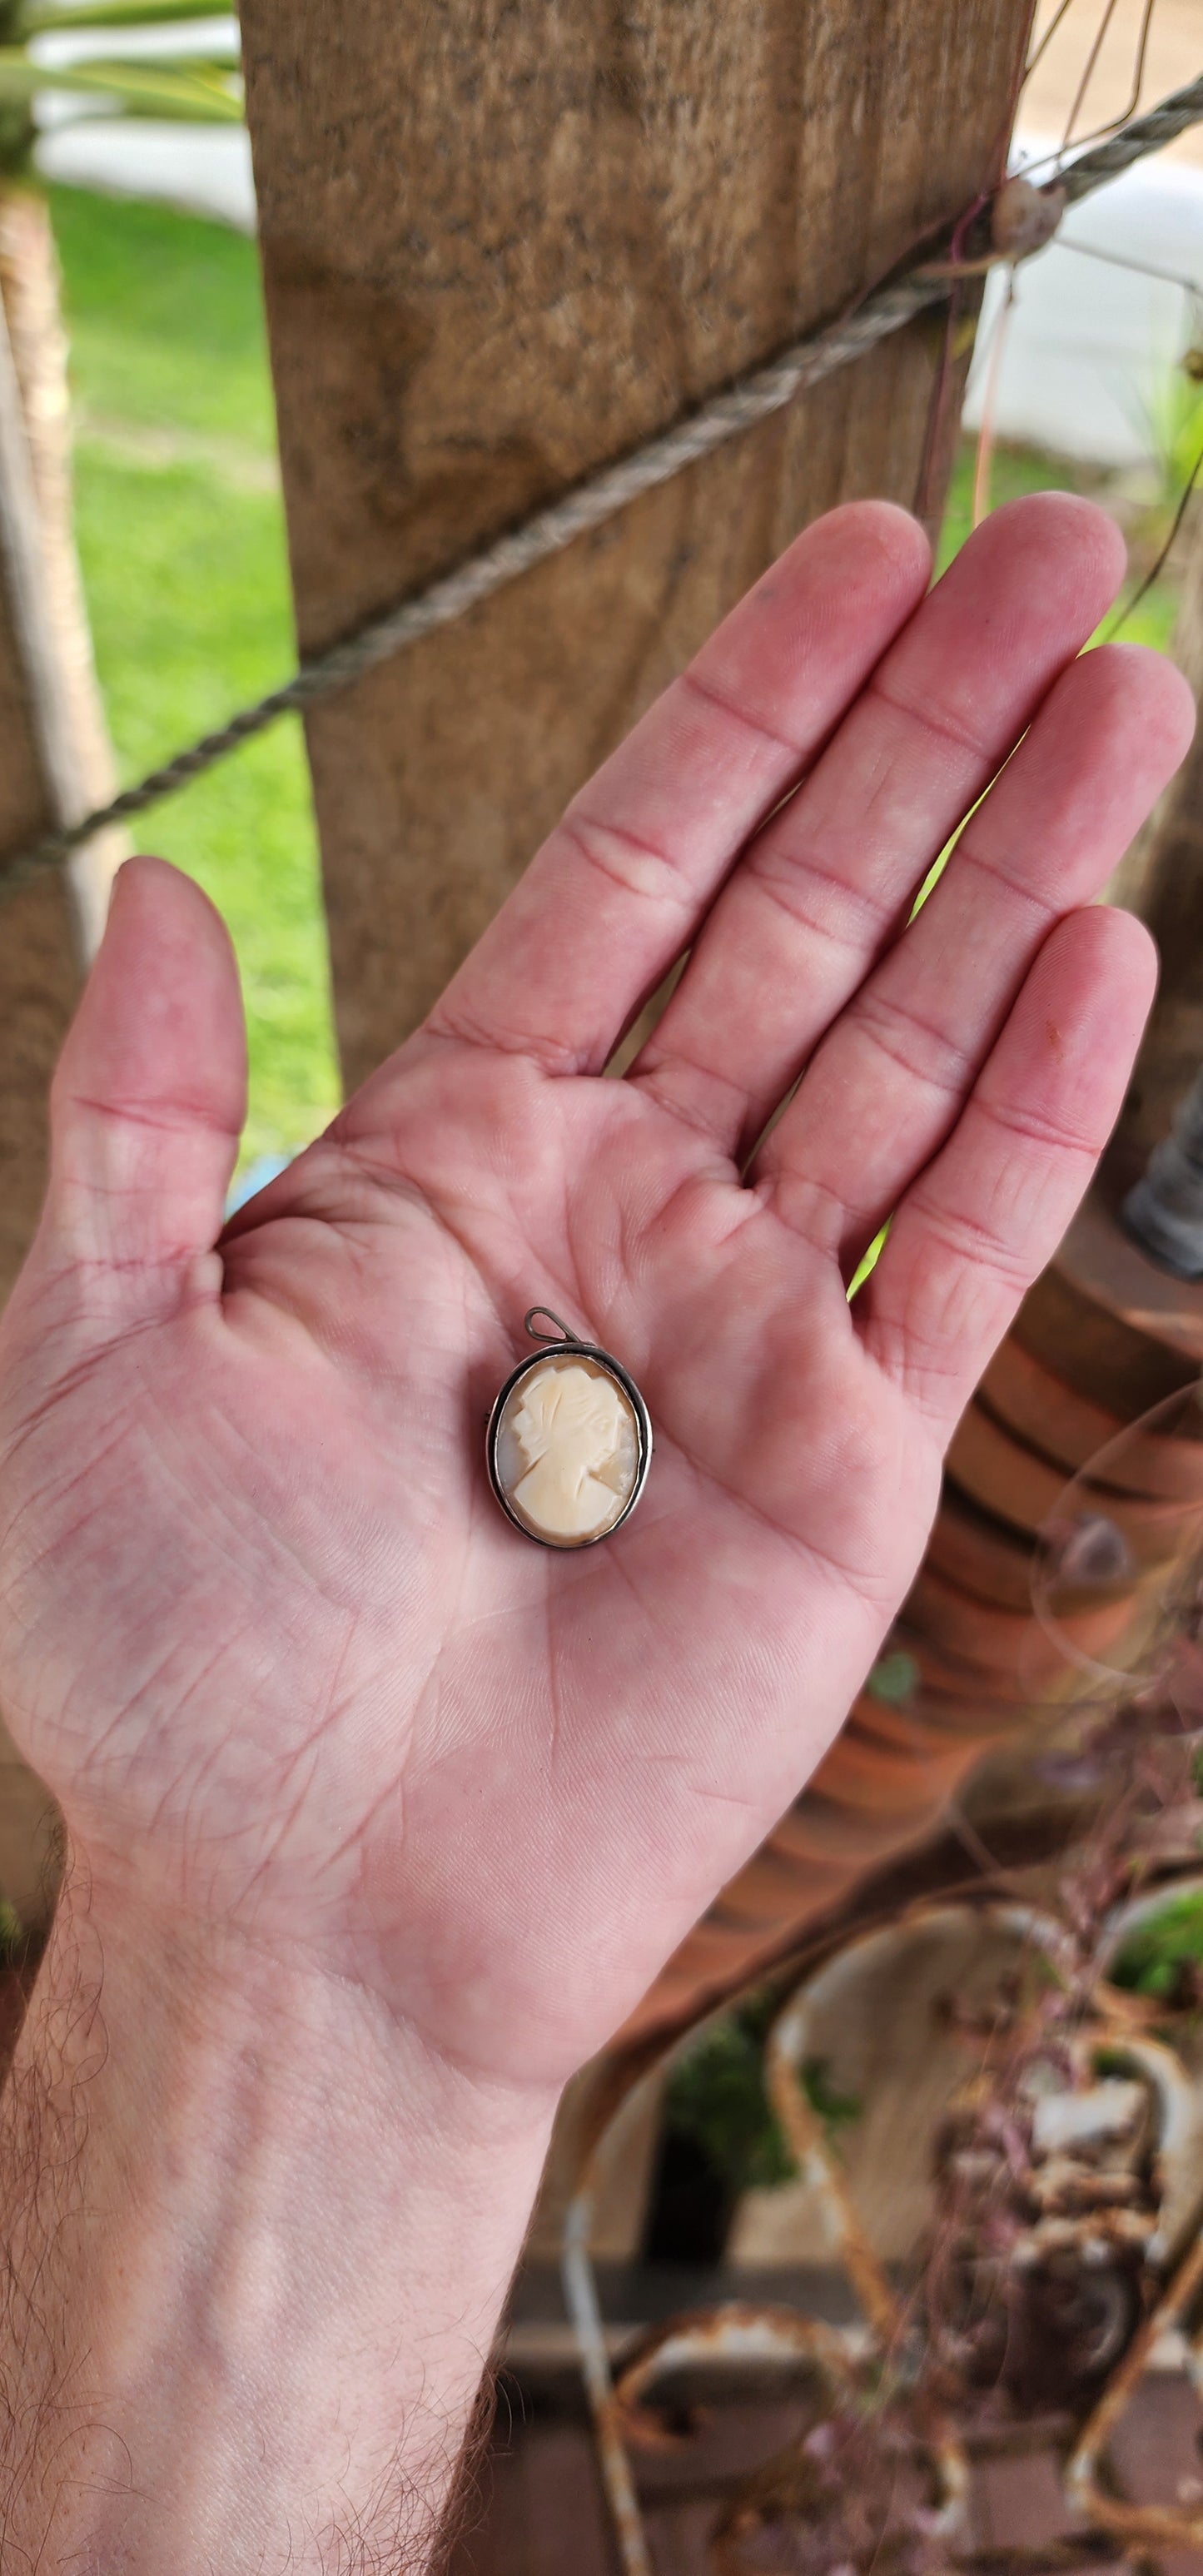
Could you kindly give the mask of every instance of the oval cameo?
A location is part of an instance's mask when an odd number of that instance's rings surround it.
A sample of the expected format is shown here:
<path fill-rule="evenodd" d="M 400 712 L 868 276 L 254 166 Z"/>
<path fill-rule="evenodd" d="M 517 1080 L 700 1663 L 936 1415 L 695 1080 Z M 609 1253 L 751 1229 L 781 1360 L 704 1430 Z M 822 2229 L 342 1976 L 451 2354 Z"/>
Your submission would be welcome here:
<path fill-rule="evenodd" d="M 545 1544 L 567 1548 L 589 1544 L 614 1528 L 636 1499 L 647 1465 L 651 1437 L 620 1377 L 599 1353 L 580 1347 L 547 1351 L 525 1364 L 503 1392 L 490 1435 L 490 1470 L 500 1501 L 517 1524 Z"/>

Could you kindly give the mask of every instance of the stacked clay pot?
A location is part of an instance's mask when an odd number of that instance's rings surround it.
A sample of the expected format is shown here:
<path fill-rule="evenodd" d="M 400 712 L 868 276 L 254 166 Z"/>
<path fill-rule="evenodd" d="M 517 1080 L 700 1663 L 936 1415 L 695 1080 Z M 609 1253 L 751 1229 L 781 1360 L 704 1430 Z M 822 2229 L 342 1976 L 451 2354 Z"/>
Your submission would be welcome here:
<path fill-rule="evenodd" d="M 1193 1526 L 1203 1501 L 1203 1445 L 1130 1430 L 1146 1412 L 1197 1381 L 1203 1366 L 1203 1287 L 1178 1281 L 1156 1268 L 1124 1234 L 1101 1191 L 1089 1199 L 1051 1267 L 1036 1284 L 958 1427 L 949 1453 L 941 1503 L 922 1569 L 868 1683 L 806 1790 L 682 1944 L 621 2036 L 636 2043 L 686 2026 L 769 1965 L 885 1861 L 930 1837 L 950 1796 L 989 1747 L 1055 1721 L 1080 1686 L 1080 1670 L 1117 1649 L 1187 1518 Z M 1126 1432 L 1109 1516 L 1138 1536 L 1122 1581 L 1064 1596 L 1055 1632 L 1034 1614 L 1033 1557 L 1073 1478 Z M 1140 1542 L 1150 1520 L 1143 1503 L 1168 1492 L 1181 1497 L 1181 1514 L 1156 1518 L 1160 1549 Z"/>

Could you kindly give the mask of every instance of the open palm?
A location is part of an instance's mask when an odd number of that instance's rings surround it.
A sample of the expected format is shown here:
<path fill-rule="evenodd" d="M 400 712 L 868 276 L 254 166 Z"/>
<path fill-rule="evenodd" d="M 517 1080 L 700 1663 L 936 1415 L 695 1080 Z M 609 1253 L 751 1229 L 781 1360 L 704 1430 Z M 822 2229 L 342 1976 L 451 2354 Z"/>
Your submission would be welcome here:
<path fill-rule="evenodd" d="M 1089 506 L 1049 496 L 997 514 L 932 594 L 919 530 L 884 504 L 841 510 L 799 539 L 577 801 L 430 1019 L 306 1154 L 220 1233 L 244 1095 L 239 997 L 224 933 L 196 889 L 155 861 L 122 873 L 106 941 L 57 1076 L 51 1199 L 0 1342 L 3 1521 L 0 1690 L 18 1741 L 55 1790 L 93 1878 L 134 1884 L 149 1926 L 186 1918 L 223 1939 L 289 1945 L 374 1988 L 463 2064 L 516 2079 L 559 2080 L 613 2029 L 701 1908 L 794 1795 L 838 1725 L 919 1562 L 949 1431 L 1028 1281 L 1053 1250 L 1117 1109 L 1152 983 L 1148 940 L 1131 920 L 1088 905 L 1188 739 L 1187 692 L 1157 658 L 1118 646 L 1074 662 L 1118 580 L 1117 538 Z M 646 1495 L 619 1533 L 582 1553 L 534 1547 L 500 1514 L 484 1476 L 483 1423 L 536 1300 L 620 1358 L 647 1398 L 657 1443 Z M 692 956 L 667 1010 L 624 1080 L 601 1078 L 625 1025 L 686 947 Z M 905 927 L 925 873 L 1022 737 L 925 908 Z M 887 1251 L 851 1309 L 847 1275 L 891 1210 Z"/>

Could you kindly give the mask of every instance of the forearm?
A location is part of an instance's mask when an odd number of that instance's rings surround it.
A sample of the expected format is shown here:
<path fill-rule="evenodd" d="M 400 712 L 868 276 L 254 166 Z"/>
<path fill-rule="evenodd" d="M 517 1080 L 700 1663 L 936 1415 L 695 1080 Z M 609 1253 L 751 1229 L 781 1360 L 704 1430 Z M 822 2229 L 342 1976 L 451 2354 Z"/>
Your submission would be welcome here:
<path fill-rule="evenodd" d="M 85 2565 L 96 2576 L 211 2576 L 211 2571 L 390 2571 L 422 2566 L 436 2534 L 537 2182 L 554 2105 L 481 2087 L 442 2065 L 361 1992 L 265 1957 L 206 1957 L 123 1908 L 84 1907 L 76 1891 L 65 1899 L 0 2109 L 0 2185 L 7 2295 L 0 2327 L 0 2564 Z"/>

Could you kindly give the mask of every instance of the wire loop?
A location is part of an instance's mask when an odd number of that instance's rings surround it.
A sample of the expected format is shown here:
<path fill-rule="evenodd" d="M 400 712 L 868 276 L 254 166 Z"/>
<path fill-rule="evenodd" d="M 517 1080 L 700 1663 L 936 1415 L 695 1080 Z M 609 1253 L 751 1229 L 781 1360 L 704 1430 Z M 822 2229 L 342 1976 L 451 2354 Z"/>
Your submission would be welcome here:
<path fill-rule="evenodd" d="M 532 1340 L 547 1343 L 562 1342 L 569 1345 L 576 1345 L 580 1339 L 552 1310 L 543 1305 L 535 1305 L 527 1313 L 524 1320 L 525 1330 Z M 542 1317 L 556 1328 L 550 1333 L 542 1330 L 535 1319 Z"/>

